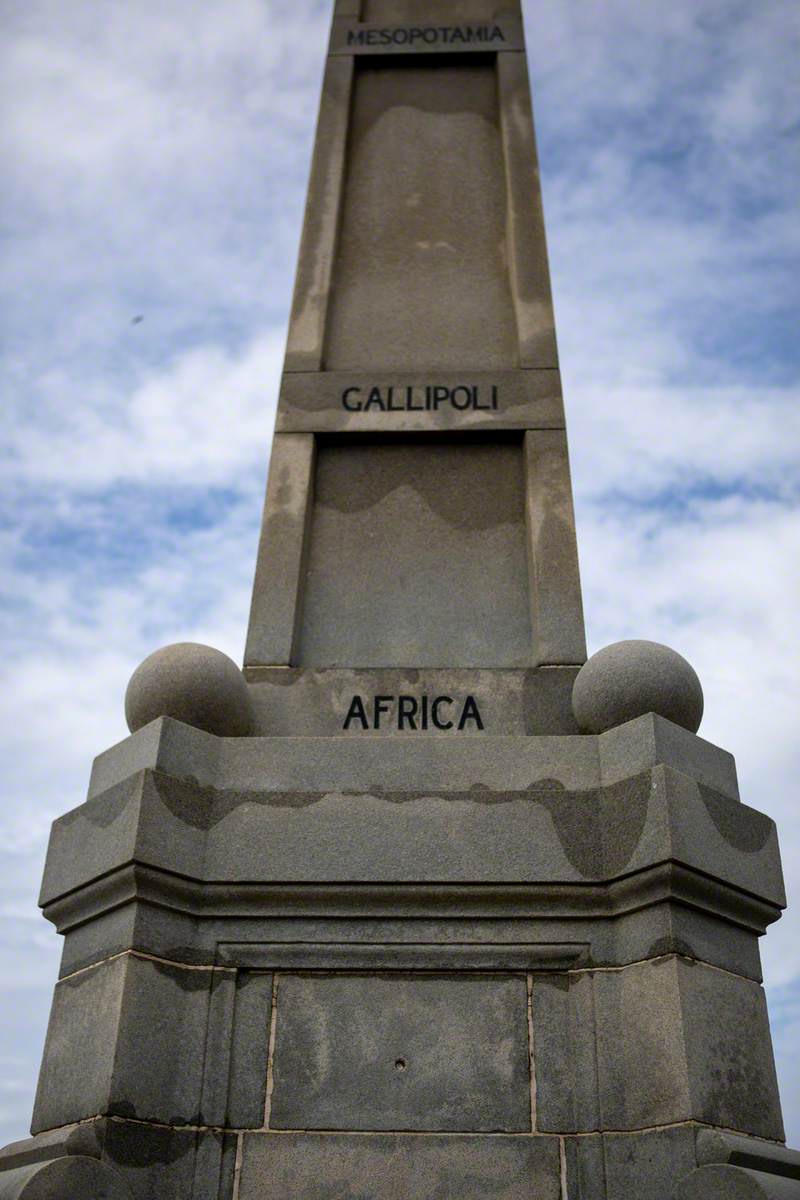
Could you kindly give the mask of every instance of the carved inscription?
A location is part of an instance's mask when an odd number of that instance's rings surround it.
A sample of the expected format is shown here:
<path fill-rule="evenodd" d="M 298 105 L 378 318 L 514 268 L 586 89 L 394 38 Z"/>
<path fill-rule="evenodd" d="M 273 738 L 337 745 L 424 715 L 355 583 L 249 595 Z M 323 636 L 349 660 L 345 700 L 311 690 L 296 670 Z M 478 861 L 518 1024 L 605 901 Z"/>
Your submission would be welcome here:
<path fill-rule="evenodd" d="M 342 407 L 349 412 L 365 412 L 373 410 L 384 412 L 418 411 L 423 412 L 437 412 L 442 406 L 451 407 L 459 411 L 498 411 L 498 386 L 481 387 L 476 384 L 470 385 L 462 384 L 451 387 L 443 385 L 407 386 L 373 386 L 369 387 L 351 386 L 344 389 L 341 396 Z"/>
<path fill-rule="evenodd" d="M 371 699 L 354 694 L 350 703 L 342 729 L 377 730 L 390 727 L 402 731 L 424 731 L 432 729 L 443 731 L 479 731 L 485 728 L 475 698 L 469 694 L 463 701 L 449 696 L 376 695 Z"/>
<path fill-rule="evenodd" d="M 355 29 L 348 31 L 347 40 L 348 46 L 453 45 L 489 44 L 507 41 L 500 27 L 495 25 L 402 27 Z"/>

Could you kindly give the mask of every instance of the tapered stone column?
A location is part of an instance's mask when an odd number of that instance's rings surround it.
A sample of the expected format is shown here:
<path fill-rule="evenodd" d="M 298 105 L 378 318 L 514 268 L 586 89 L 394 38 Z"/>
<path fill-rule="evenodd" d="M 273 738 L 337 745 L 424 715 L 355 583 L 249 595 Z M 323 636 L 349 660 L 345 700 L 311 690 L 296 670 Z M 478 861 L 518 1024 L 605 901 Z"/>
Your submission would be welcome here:
<path fill-rule="evenodd" d="M 685 1200 L 800 1196 L 800 1156 L 785 1148 L 757 942 L 785 904 L 774 823 L 740 801 L 732 756 L 697 736 L 703 697 L 691 667 L 669 650 L 644 642 L 618 644 L 584 665 L 585 645 L 565 429 L 519 0 L 338 0 L 335 8 L 265 504 L 243 673 L 207 647 L 174 646 L 145 661 L 132 679 L 126 705 L 133 736 L 96 758 L 86 804 L 54 822 L 40 903 L 65 940 L 29 1140 L 0 1153 L 0 1198 L 132 1197 L 136 1200 L 488 1200 Z"/>

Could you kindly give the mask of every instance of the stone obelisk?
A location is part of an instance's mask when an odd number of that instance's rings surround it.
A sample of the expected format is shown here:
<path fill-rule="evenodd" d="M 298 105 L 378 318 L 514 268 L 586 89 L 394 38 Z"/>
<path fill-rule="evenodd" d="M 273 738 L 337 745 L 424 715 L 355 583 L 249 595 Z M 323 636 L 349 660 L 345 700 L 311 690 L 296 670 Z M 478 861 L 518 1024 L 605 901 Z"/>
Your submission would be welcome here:
<path fill-rule="evenodd" d="M 211 648 L 184 643 L 155 652 L 133 675 L 125 704 L 133 736 L 97 757 L 86 803 L 54 823 L 40 903 L 65 940 L 29 1140 L 0 1152 L 0 1200 L 661 1200 L 785 1199 L 800 1196 L 800 1155 L 785 1149 L 757 942 L 785 904 L 774 823 L 740 802 L 732 756 L 696 736 L 703 696 L 692 668 L 674 652 L 649 642 L 619 643 L 586 660 L 564 417 L 519 0 L 336 0 L 263 520 L 243 672 Z"/>

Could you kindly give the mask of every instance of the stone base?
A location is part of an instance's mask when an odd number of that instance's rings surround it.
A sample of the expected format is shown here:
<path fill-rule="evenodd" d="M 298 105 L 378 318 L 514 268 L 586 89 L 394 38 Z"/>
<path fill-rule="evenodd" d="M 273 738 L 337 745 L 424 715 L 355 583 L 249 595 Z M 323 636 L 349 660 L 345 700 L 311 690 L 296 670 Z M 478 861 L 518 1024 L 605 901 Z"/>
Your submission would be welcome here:
<path fill-rule="evenodd" d="M 731 756 L 652 715 L 598 736 L 413 738 L 218 738 L 163 718 L 97 759 L 88 802 L 54 824 L 42 893 L 44 911 L 66 937 L 33 1119 L 34 1138 L 0 1157 L 0 1196 L 58 1196 L 62 1174 L 89 1172 L 80 1194 L 148 1200 L 327 1200 L 332 1194 L 377 1200 L 565 1200 L 665 1200 L 683 1180 L 761 1181 L 794 1183 L 795 1157 L 785 1150 L 756 940 L 784 903 L 774 824 L 739 802 Z"/>
<path fill-rule="evenodd" d="M 0 1200 L 144 1200 L 286 1200 L 329 1200 L 330 1196 L 375 1200 L 527 1200 L 730 1200 L 797 1200 L 800 1195 L 800 1155 L 779 1145 L 686 1124 L 659 1130 L 577 1137 L 546 1135 L 272 1132 L 260 1130 L 226 1134 L 211 1130 L 168 1129 L 119 1119 L 98 1120 L 22 1141 L 0 1152 Z M 708 1141 L 720 1161 L 709 1162 Z"/>

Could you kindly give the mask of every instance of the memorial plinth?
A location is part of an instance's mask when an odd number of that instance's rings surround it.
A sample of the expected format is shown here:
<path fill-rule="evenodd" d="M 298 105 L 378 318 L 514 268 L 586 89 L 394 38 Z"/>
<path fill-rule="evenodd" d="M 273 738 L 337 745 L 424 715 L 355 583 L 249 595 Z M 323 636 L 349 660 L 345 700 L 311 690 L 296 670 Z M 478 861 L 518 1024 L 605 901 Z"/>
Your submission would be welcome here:
<path fill-rule="evenodd" d="M 40 900 L 45 914 L 65 937 L 30 1138 L 0 1153 L 0 1200 L 287 1200 L 725 1200 L 800 1196 L 800 1155 L 785 1149 L 757 941 L 785 904 L 774 822 L 740 802 L 733 757 L 697 736 L 703 697 L 691 667 L 666 648 L 635 641 L 586 658 L 566 440 L 519 0 L 338 0 L 335 8 L 267 490 L 243 674 L 207 647 L 175 646 L 148 659 L 131 680 L 126 707 L 133 735 L 96 759 L 86 803 L 54 822 Z"/>

